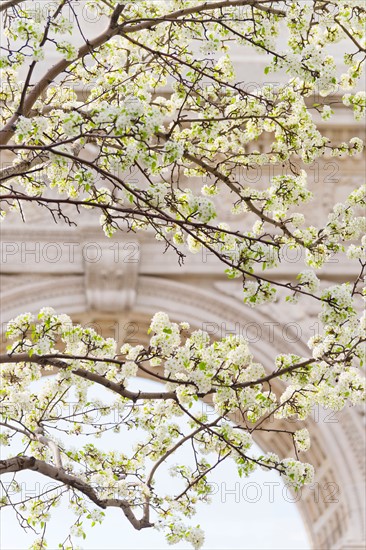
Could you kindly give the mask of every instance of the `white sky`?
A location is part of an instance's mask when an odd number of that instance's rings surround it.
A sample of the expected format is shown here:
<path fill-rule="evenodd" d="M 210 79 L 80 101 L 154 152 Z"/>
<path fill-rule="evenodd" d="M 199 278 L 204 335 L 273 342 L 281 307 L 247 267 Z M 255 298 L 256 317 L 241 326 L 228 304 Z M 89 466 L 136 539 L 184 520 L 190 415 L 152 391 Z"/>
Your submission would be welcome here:
<path fill-rule="evenodd" d="M 212 497 L 212 505 L 201 504 L 195 517 L 190 520 L 195 525 L 200 524 L 206 534 L 204 550 L 307 550 L 311 549 L 304 525 L 292 496 L 276 473 L 258 470 L 246 479 L 239 479 L 234 463 L 229 460 L 222 463 L 212 474 L 211 481 L 217 491 Z M 129 524 L 119 509 L 108 509 L 103 524 L 91 528 L 87 527 L 87 539 L 74 539 L 75 543 L 85 550 L 161 550 L 172 547 L 167 544 L 162 533 L 149 529 L 138 532 Z M 0 511 L 0 550 L 26 550 L 35 538 L 32 533 L 25 533 L 18 524 L 13 511 L 7 508 Z M 58 549 L 58 544 L 66 538 L 69 526 L 75 521 L 75 515 L 68 509 L 67 498 L 65 502 L 54 510 L 48 529 L 47 541 L 49 550 Z M 37 488 L 36 483 L 43 485 L 53 481 L 29 472 L 25 472 L 17 479 L 24 482 L 24 490 L 29 493 Z M 94 440 L 98 447 L 103 440 L 103 448 L 119 448 L 121 434 L 107 434 L 101 439 Z M 148 380 L 136 379 L 132 385 L 141 389 L 156 389 L 156 384 Z M 129 447 L 135 438 L 131 431 L 123 433 L 123 448 Z M 163 472 L 161 479 L 162 486 L 176 482 Z M 179 463 L 190 460 L 188 449 L 179 456 Z M 192 548 L 184 542 L 174 547 L 178 549 Z M 8 455 L 9 449 L 0 448 L 2 458 Z"/>

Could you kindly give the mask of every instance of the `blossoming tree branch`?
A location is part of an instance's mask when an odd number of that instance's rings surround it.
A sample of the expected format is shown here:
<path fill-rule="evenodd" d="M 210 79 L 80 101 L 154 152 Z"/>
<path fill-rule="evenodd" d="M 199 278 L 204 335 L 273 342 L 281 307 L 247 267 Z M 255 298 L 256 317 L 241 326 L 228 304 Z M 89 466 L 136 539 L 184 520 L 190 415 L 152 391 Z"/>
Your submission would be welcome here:
<path fill-rule="evenodd" d="M 325 155 L 350 156 L 362 153 L 363 143 L 357 135 L 348 142 L 335 143 L 322 133 L 315 120 L 336 117 L 337 102 L 361 120 L 365 112 L 365 92 L 354 91 L 362 74 L 366 51 L 365 29 L 366 15 L 364 0 L 311 1 L 232 0 L 200 2 L 196 0 L 142 1 L 94 0 L 83 4 L 99 15 L 98 34 L 85 35 L 81 12 L 71 0 L 54 0 L 45 11 L 34 1 L 7 0 L 0 3 L 2 21 L 0 151 L 12 160 L 0 170 L 1 218 L 19 216 L 26 222 L 29 202 L 53 219 L 75 226 L 80 212 L 99 213 L 101 226 L 108 237 L 119 231 L 152 231 L 163 246 L 175 249 L 179 261 L 203 249 L 216 256 L 229 278 L 242 278 L 244 302 L 254 307 L 280 299 L 301 303 L 304 294 L 318 305 L 321 331 L 308 342 L 309 355 L 279 354 L 268 370 L 256 361 L 244 338 L 234 335 L 213 342 L 203 330 L 192 331 L 186 322 L 174 323 L 161 311 L 151 319 L 149 346 L 122 346 L 72 322 L 70 318 L 45 307 L 35 316 L 25 312 L 8 324 L 8 350 L 1 356 L 0 441 L 10 455 L 0 460 L 0 474 L 12 474 L 12 488 L 18 488 L 17 475 L 26 470 L 58 482 L 59 488 L 25 500 L 6 489 L 0 506 L 14 508 L 21 525 L 40 533 L 32 548 L 46 548 L 46 528 L 51 511 L 66 494 L 77 518 L 61 548 L 72 548 L 72 535 L 84 536 L 84 523 L 101 522 L 109 507 L 118 507 L 135 529 L 160 528 L 171 544 L 185 539 L 198 549 L 204 541 L 203 531 L 192 520 L 197 502 L 210 500 L 210 472 L 224 460 L 233 460 L 240 476 L 247 476 L 257 467 L 276 470 L 296 490 L 313 480 L 313 467 L 299 458 L 310 446 L 309 432 L 301 425 L 316 404 L 336 411 L 365 399 L 365 382 L 360 370 L 366 325 L 360 307 L 365 266 L 365 185 L 355 189 L 344 203 L 337 203 L 319 228 L 309 224 L 305 213 L 311 209 L 312 194 L 307 187 L 308 168 Z M 232 55 L 233 46 L 267 56 L 266 75 L 288 74 L 284 84 L 265 84 L 250 92 L 236 75 Z M 293 443 L 293 457 L 280 457 L 270 452 L 257 455 L 250 449 L 257 430 L 269 430 L 272 417 L 300 421 L 284 431 Z M 97 437 L 126 428 L 137 431 L 138 440 L 131 451 L 116 443 L 117 451 L 107 452 L 95 441 L 75 448 L 71 443 L 79 433 Z M 343 254 L 356 264 L 358 276 L 327 288 L 316 273 L 332 257 Z M 302 252 L 307 267 L 285 282 L 271 275 L 289 249 Z M 249 186 L 239 174 L 254 168 L 280 165 L 282 172 L 265 185 Z M 128 381 L 140 373 L 161 383 L 157 391 L 131 391 Z M 227 225 L 219 209 L 222 194 L 231 198 L 231 214 L 238 215 L 239 224 Z M 172 487 L 159 487 L 159 474 L 173 458 L 170 474 L 177 478 Z M 332 55 L 332 47 L 341 41 L 345 54 L 340 66 Z M 192 449 L 192 466 L 178 461 L 182 447 Z M 213 405 L 213 416 L 196 407 L 200 399 Z M 266 137 L 266 150 L 253 150 L 252 143 Z M 77 399 L 68 415 L 62 412 L 74 395 Z M 104 388 L 106 398 L 95 397 L 95 388 Z M 52 65 L 46 62 L 51 51 L 57 61 Z M 128 173 L 138 174 L 138 182 L 128 177 Z"/>

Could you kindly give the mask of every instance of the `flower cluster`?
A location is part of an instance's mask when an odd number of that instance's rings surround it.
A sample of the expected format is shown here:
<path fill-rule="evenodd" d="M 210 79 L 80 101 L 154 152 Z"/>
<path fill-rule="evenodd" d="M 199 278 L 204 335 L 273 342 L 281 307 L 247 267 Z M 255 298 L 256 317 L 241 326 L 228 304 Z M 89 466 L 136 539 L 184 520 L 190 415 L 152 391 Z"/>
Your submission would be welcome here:
<path fill-rule="evenodd" d="M 294 435 L 294 439 L 298 450 L 301 451 L 307 451 L 310 447 L 310 438 L 308 430 L 305 428 L 296 431 Z"/>
<path fill-rule="evenodd" d="M 310 292 L 315 292 L 318 290 L 320 281 L 319 280 L 314 271 L 310 270 L 306 270 L 302 272 L 296 277 L 299 279 L 299 283 Z"/>

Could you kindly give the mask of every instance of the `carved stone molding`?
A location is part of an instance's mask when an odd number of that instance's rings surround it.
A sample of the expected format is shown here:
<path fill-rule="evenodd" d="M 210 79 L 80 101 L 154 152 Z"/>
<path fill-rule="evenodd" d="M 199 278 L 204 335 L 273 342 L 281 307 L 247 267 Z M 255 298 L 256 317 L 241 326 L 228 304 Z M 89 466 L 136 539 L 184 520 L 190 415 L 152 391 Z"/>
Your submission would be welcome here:
<path fill-rule="evenodd" d="M 136 298 L 136 292 L 140 254 L 140 249 L 138 241 L 118 241 L 111 244 L 101 241 L 93 243 L 93 248 L 89 242 L 90 253 L 88 256 L 84 255 L 85 281 L 85 289 L 88 308 L 92 310 L 97 310 L 101 312 L 114 312 L 119 313 L 131 309 L 135 302 Z"/>

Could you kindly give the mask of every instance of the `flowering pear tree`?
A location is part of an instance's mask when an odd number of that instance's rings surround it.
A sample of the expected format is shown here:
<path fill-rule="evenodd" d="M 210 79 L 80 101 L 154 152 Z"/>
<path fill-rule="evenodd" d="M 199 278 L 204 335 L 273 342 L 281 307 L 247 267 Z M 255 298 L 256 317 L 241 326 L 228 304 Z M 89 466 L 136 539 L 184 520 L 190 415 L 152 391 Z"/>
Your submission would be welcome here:
<path fill-rule="evenodd" d="M 309 355 L 279 354 L 268 371 L 256 361 L 244 337 L 231 336 L 212 342 L 207 333 L 170 320 L 165 313 L 156 313 L 151 321 L 149 346 L 118 345 L 46 307 L 35 316 L 25 312 L 8 324 L 9 348 L 0 358 L 1 475 L 11 475 L 11 491 L 3 484 L 2 507 L 13 507 L 21 526 L 39 533 L 32 549 L 46 548 L 46 529 L 52 509 L 67 495 L 76 519 L 60 548 L 73 548 L 72 536 L 85 536 L 85 524 L 101 522 L 109 507 L 118 507 L 135 529 L 156 528 L 163 531 L 169 543 L 188 541 L 197 549 L 204 543 L 203 531 L 191 520 L 198 502 L 210 500 L 210 472 L 223 461 L 232 459 L 240 476 L 248 476 L 256 467 L 277 471 L 296 490 L 313 480 L 313 467 L 299 458 L 310 446 L 309 434 L 302 424 L 316 404 L 336 411 L 365 400 L 365 384 L 361 371 L 366 329 L 365 315 L 359 314 L 366 261 L 365 218 L 361 215 L 366 203 L 365 186 L 355 189 L 344 202 L 336 204 L 322 226 L 309 225 L 306 213 L 313 197 L 307 186 L 308 167 L 325 155 L 350 156 L 362 153 L 363 143 L 357 135 L 347 143 L 333 143 L 315 122 L 336 117 L 337 102 L 360 120 L 365 114 L 365 92 L 354 90 L 362 75 L 366 52 L 364 0 L 243 0 L 85 1 L 83 13 L 73 0 L 55 0 L 42 9 L 42 2 L 5 0 L 0 3 L 3 36 L 0 55 L 0 152 L 11 160 L 0 171 L 1 218 L 20 216 L 26 223 L 28 203 L 38 206 L 52 219 L 75 226 L 80 212 L 99 213 L 100 225 L 108 237 L 119 231 L 152 231 L 165 247 L 174 248 L 179 261 L 203 249 L 217 256 L 229 278 L 242 278 L 244 303 L 254 307 L 282 298 L 294 303 L 306 296 L 319 305 L 320 332 L 308 342 Z M 237 77 L 232 55 L 233 47 L 267 56 L 266 74 L 287 74 L 284 84 L 266 84 L 250 92 Z M 256 430 L 267 428 L 270 418 L 299 420 L 285 431 L 293 444 L 293 457 L 278 457 L 273 452 L 257 454 L 251 449 Z M 359 276 L 328 288 L 316 274 L 331 256 L 344 254 L 357 265 Z M 28 470 L 58 483 L 55 489 L 27 499 L 16 497 L 19 475 Z M 286 282 L 267 274 L 280 265 L 286 248 L 303 253 L 306 268 Z M 281 165 L 282 172 L 265 184 L 248 186 L 239 175 L 252 168 Z M 128 382 L 138 374 L 148 375 L 162 384 L 156 391 L 133 391 Z M 231 212 L 240 221 L 229 226 L 219 210 L 222 195 L 231 196 Z M 116 451 L 106 451 L 96 439 L 108 432 L 116 433 Z M 98 35 L 84 29 L 85 13 L 99 13 Z M 135 429 L 137 439 L 131 449 L 124 448 L 118 434 Z M 167 468 L 176 479 L 171 488 L 159 485 L 159 473 Z M 191 448 L 193 464 L 178 462 L 181 448 Z M 342 63 L 336 62 L 331 49 L 340 42 L 345 53 Z M 215 414 L 209 415 L 196 405 L 201 399 L 211 403 Z M 253 150 L 253 142 L 266 137 L 266 150 Z M 82 434 L 90 436 L 87 444 L 77 444 Z M 51 53 L 56 63 L 47 63 Z M 64 408 L 74 398 L 72 409 Z"/>

